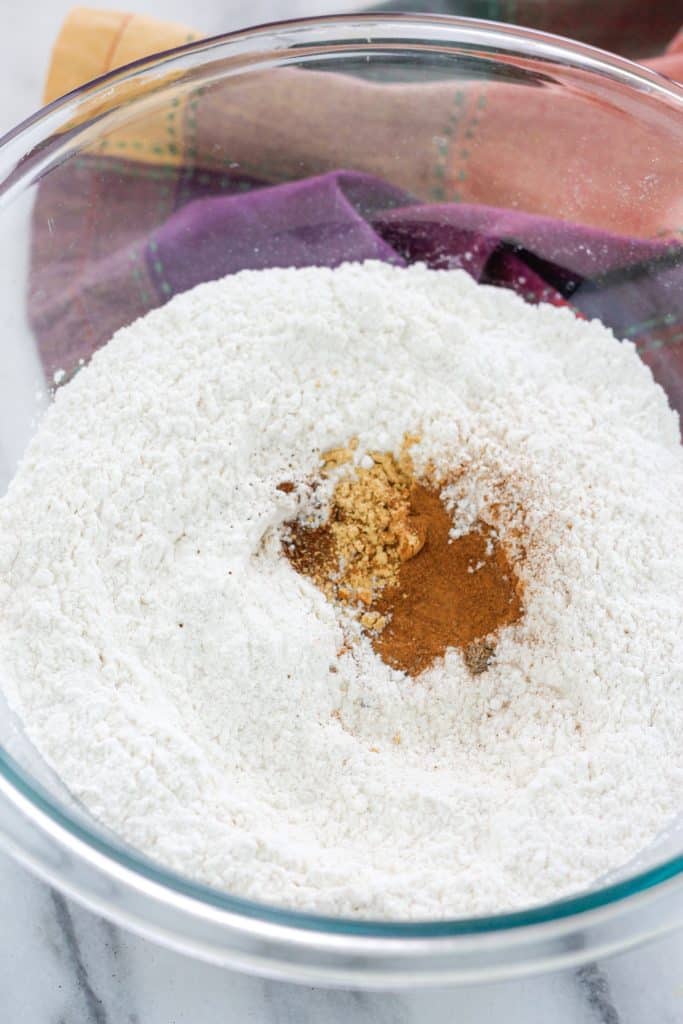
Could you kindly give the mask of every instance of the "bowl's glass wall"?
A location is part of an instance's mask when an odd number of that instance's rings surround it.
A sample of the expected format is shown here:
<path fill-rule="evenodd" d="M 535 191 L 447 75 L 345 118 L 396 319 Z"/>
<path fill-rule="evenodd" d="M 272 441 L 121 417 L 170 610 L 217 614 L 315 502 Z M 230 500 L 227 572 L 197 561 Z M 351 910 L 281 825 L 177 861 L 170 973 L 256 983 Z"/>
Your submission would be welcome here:
<path fill-rule="evenodd" d="M 192 61 L 175 60 L 154 75 L 122 76 L 107 89 L 72 101 L 72 112 L 27 155 L 6 195 L 0 232 L 6 253 L 0 286 L 6 315 L 2 355 L 15 383 L 3 397 L 2 448 L 8 467 L 31 433 L 34 412 L 48 396 L 37 382 L 45 369 L 48 389 L 58 369 L 63 380 L 120 326 L 169 299 L 175 289 L 153 252 L 155 233 L 173 214 L 200 197 L 233 195 L 341 169 L 377 176 L 425 204 L 472 203 L 529 213 L 642 239 L 670 238 L 683 231 L 683 138 L 680 105 L 633 84 L 534 53 L 508 53 L 487 41 L 461 43 L 444 27 L 430 44 L 373 34 L 374 44 L 333 41 L 299 42 L 279 60 L 269 52 L 222 56 L 220 48 Z M 272 257 L 245 244 L 234 266 L 266 266 Z M 327 211 L 301 210 L 300 231 L 322 232 Z M 562 269 L 563 250 L 559 239 L 553 261 Z M 632 290 L 648 287 L 647 267 Z M 10 415 L 18 429 L 3 429 Z M 276 41 L 290 44 L 285 30 Z"/>
<path fill-rule="evenodd" d="M 619 61 L 601 66 L 596 54 L 528 34 L 452 21 L 376 19 L 291 26 L 194 47 L 155 65 L 147 63 L 73 96 L 5 141 L 0 169 L 0 292 L 3 302 L 0 360 L 0 487 L 3 492 L 52 392 L 119 327 L 169 299 L 197 257 L 191 232 L 184 249 L 181 218 L 175 240 L 185 268 L 166 267 L 156 247 L 160 228 L 190 203 L 209 196 L 240 196 L 266 187 L 342 169 L 374 176 L 430 206 L 467 203 L 506 208 L 642 239 L 675 240 L 683 226 L 683 94 Z M 24 773 L 28 796 L 36 779 L 87 829 L 107 838 L 69 799 L 4 708 L 0 713 L 0 744 Z M 669 877 L 681 869 L 681 834 L 673 830 L 618 876 L 641 888 L 638 873 L 658 864 Z M 316 238 L 335 227 L 317 207 L 301 209 L 300 222 L 286 227 Z M 657 319 L 678 323 L 681 292 L 657 285 Z M 626 303 L 641 289 L 651 289 L 662 268 L 656 261 L 639 267 L 627 282 Z M 230 269 L 269 265 L 259 245 L 241 246 Z M 683 373 L 667 365 L 664 382 L 674 404 L 683 396 Z M 664 343 L 646 341 L 641 350 L 657 374 Z M 548 257 L 562 271 L 562 244 Z M 618 302 L 625 290 L 623 277 L 613 283 Z"/>

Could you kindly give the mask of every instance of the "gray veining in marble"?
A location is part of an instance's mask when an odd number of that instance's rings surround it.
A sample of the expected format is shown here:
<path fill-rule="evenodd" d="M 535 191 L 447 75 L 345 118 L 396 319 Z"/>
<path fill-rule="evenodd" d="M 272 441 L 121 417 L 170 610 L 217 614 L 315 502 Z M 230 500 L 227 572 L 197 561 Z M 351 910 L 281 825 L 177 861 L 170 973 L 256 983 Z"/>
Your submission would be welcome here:
<path fill-rule="evenodd" d="M 454 1024 L 629 1024 L 680 1024 L 683 1020 L 683 938 L 677 936 L 600 964 L 558 974 L 484 986 L 396 994 L 328 991 L 251 978 L 196 962 L 125 933 L 56 894 L 0 854 L 0 944 L 0 1003 L 2 1024 L 198 1024 Z"/>
<path fill-rule="evenodd" d="M 619 1015 L 614 1004 L 608 978 L 605 973 L 597 963 L 592 962 L 576 970 L 576 977 L 579 987 L 583 994 L 588 1007 L 596 1019 L 603 1024 L 619 1024 Z"/>

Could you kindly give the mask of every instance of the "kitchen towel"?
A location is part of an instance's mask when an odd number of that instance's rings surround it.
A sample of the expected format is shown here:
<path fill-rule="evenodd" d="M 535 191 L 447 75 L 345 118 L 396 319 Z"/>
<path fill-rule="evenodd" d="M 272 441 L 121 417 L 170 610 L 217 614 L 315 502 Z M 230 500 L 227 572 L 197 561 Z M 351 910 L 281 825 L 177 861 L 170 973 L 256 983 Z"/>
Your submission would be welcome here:
<path fill-rule="evenodd" d="M 633 339 L 679 408 L 683 408 L 683 286 L 680 249 L 682 151 L 672 153 L 668 137 L 658 149 L 656 202 L 642 202 L 619 182 L 647 178 L 652 150 L 639 151 L 610 108 L 578 98 L 579 82 L 559 89 L 533 69 L 522 93 L 514 82 L 472 80 L 399 84 L 316 70 L 254 72 L 209 86 L 188 84 L 171 64 L 163 73 L 167 85 L 165 107 L 150 114 L 137 103 L 106 136 L 87 143 L 41 183 L 34 213 L 29 311 L 47 371 L 72 371 L 121 326 L 195 283 L 248 267 L 339 263 L 344 259 L 423 260 L 434 266 L 462 267 L 483 281 L 513 287 L 532 301 L 569 302 L 581 315 L 599 316 L 621 336 Z M 57 42 L 47 82 L 46 100 L 122 63 L 193 39 L 189 29 L 137 16 L 78 9 L 69 16 Z M 683 74 L 682 39 L 665 59 L 667 72 Z M 650 147 L 658 146 L 657 126 L 642 128 Z M 90 115 L 108 98 L 92 97 Z M 493 193 L 499 205 L 495 209 L 482 202 Z M 135 96 L 135 82 L 121 86 Z"/>

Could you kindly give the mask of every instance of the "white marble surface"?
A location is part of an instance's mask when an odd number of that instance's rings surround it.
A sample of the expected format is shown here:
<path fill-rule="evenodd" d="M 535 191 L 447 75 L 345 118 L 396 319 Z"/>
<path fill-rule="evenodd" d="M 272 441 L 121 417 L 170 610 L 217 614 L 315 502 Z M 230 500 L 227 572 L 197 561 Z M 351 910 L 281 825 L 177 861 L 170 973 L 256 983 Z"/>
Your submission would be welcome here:
<path fill-rule="evenodd" d="M 0 853 L 0 1024 L 246 1024 L 479 1024 L 669 1024 L 683 1023 L 683 934 L 596 965 L 545 977 L 486 986 L 396 994 L 325 991 L 250 978 L 195 962 L 125 933 L 61 897 Z M 0 81 L 0 131 L 6 130 L 37 107 L 50 46 L 69 4 L 58 0 L 3 0 Z M 208 34 L 254 22 L 356 7 L 352 0 L 328 4 L 323 0 L 253 0 L 245 7 L 232 0 L 204 0 L 199 4 L 181 0 L 131 0 L 136 9 L 188 22 Z M 87 0 L 94 6 L 111 6 L 99 0 Z"/>
<path fill-rule="evenodd" d="M 578 971 L 485 986 L 429 990 L 402 994 L 327 991 L 246 977 L 193 961 L 117 929 L 61 897 L 0 854 L 0 1018 L 4 1024 L 485 1024 L 679 1024 L 683 1019 L 683 943 L 676 937 Z"/>

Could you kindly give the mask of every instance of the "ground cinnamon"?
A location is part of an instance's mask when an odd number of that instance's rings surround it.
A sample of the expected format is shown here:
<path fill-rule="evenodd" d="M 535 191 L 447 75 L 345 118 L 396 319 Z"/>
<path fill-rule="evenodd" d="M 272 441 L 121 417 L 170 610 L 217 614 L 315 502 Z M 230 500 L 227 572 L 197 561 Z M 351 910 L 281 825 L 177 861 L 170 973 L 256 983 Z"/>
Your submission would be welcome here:
<path fill-rule="evenodd" d="M 467 650 L 466 660 L 473 673 L 484 671 L 493 652 L 493 644 L 485 642 L 502 627 L 518 620 L 522 610 L 515 573 L 502 546 L 496 541 L 491 530 L 483 524 L 455 540 L 448 538 L 453 521 L 436 491 L 416 482 L 410 496 L 411 515 L 426 539 L 419 553 L 402 564 L 397 583 L 382 590 L 375 607 L 388 620 L 383 632 L 373 639 L 373 646 L 386 663 L 413 676 L 420 674 L 451 647 Z"/>
<path fill-rule="evenodd" d="M 389 665 L 416 677 L 452 647 L 459 648 L 473 675 L 485 671 L 495 651 L 495 632 L 519 619 L 522 613 L 521 586 L 513 563 L 491 528 L 482 522 L 466 535 L 451 539 L 452 518 L 441 499 L 438 485 L 416 480 L 408 451 L 415 438 L 408 438 L 398 459 L 387 453 L 370 453 L 370 466 L 358 467 L 337 482 L 326 522 L 314 528 L 298 521 L 287 524 L 283 548 L 296 570 L 312 578 L 328 597 L 354 609 L 377 654 Z M 323 457 L 323 473 L 343 465 L 351 458 L 356 445 L 347 446 Z"/>

